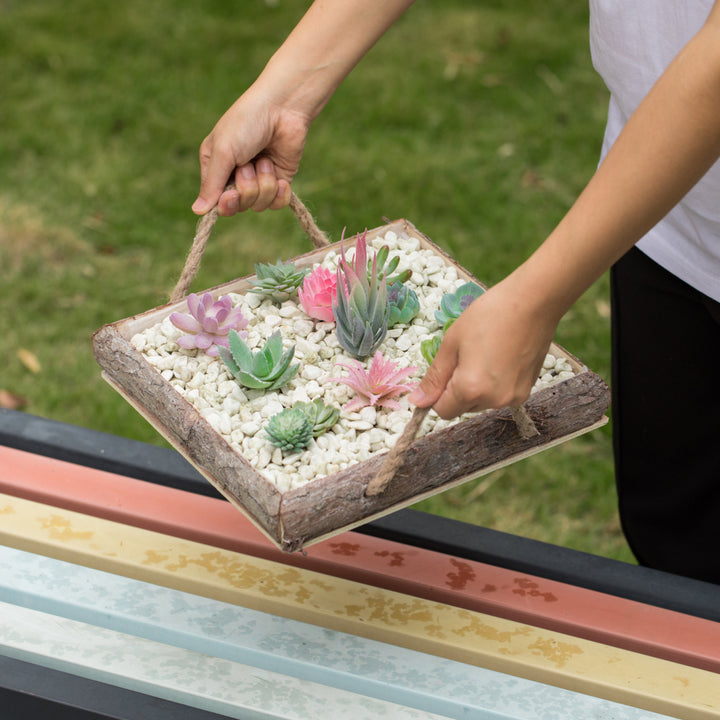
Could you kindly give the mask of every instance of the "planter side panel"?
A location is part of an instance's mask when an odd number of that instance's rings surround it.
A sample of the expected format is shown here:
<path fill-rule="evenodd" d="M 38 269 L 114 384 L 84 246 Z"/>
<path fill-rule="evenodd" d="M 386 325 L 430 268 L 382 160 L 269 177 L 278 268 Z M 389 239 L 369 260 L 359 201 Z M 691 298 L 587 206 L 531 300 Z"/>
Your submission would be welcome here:
<path fill-rule="evenodd" d="M 593 425 L 602 420 L 610 399 L 609 389 L 602 379 L 592 372 L 586 372 L 533 394 L 525 405 L 540 432 L 540 436 L 524 439 L 519 435 L 508 409 L 488 412 L 418 439 L 409 449 L 404 462 L 383 494 L 372 497 L 365 497 L 365 488 L 381 466 L 384 453 L 328 478 L 321 478 L 283 496 L 281 515 L 284 547 L 291 550 L 340 528 L 346 528 L 430 492 L 437 492 L 459 480 L 481 475 L 484 469 L 512 462 Z"/>
<path fill-rule="evenodd" d="M 278 519 L 281 495 L 274 485 L 261 475 L 219 435 L 191 404 L 184 399 L 145 359 L 122 335 L 115 326 L 109 325 L 98 330 L 93 337 L 93 347 L 96 359 L 108 375 L 143 412 L 147 419 L 204 474 L 221 493 L 247 513 L 273 540 L 278 541 Z"/>

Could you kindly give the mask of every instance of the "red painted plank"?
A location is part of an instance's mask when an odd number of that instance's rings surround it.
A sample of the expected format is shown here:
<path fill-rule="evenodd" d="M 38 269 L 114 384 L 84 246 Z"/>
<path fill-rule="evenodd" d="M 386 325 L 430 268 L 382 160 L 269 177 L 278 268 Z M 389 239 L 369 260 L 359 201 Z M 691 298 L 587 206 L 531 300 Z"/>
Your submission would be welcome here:
<path fill-rule="evenodd" d="M 348 532 L 309 548 L 306 555 L 282 553 L 228 502 L 178 490 L 0 446 L 0 492 L 150 530 L 304 568 L 540 627 L 720 673 L 720 623 L 714 622 L 577 587 L 352 532 Z"/>

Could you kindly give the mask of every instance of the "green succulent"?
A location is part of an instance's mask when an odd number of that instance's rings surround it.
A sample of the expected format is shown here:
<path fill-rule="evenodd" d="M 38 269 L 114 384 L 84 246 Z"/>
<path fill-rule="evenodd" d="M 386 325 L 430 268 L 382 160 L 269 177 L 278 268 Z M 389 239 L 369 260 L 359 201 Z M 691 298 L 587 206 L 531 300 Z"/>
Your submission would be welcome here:
<path fill-rule="evenodd" d="M 400 323 L 407 324 L 419 313 L 420 305 L 416 292 L 401 282 L 396 281 L 388 287 L 387 293 L 389 309 L 388 322 L 388 328 Z"/>
<path fill-rule="evenodd" d="M 336 322 L 336 335 L 338 342 L 343 349 L 355 358 L 365 358 L 372 354 L 386 338 L 389 312 L 385 279 L 380 279 L 377 270 L 377 263 L 373 260 L 370 278 L 364 273 L 367 262 L 367 248 L 364 236 L 357 239 L 354 262 L 347 261 L 343 252 L 337 271 L 337 293 L 333 311 Z"/>
<path fill-rule="evenodd" d="M 339 410 L 333 407 L 329 407 L 324 404 L 321 398 L 317 398 L 313 401 L 307 402 L 296 402 L 293 407 L 302 411 L 311 423 L 312 427 L 312 436 L 317 437 L 332 427 L 337 421 L 339 417 Z"/>
<path fill-rule="evenodd" d="M 266 433 L 272 445 L 279 448 L 284 452 L 296 452 L 306 448 L 309 444 L 313 436 L 313 426 L 311 421 L 302 409 L 293 407 L 285 409 L 271 417 L 265 428 Z"/>
<path fill-rule="evenodd" d="M 229 334 L 229 348 L 219 347 L 219 353 L 221 358 L 230 371 L 240 384 L 248 388 L 270 390 L 276 389 L 284 385 L 296 374 L 300 363 L 290 364 L 294 355 L 295 345 L 283 351 L 282 340 L 279 330 L 275 332 L 267 341 L 264 347 L 257 351 L 252 351 L 236 331 L 231 330 Z"/>
<path fill-rule="evenodd" d="M 256 279 L 250 282 L 254 285 L 249 291 L 270 297 L 276 302 L 283 302 L 291 297 L 302 283 L 305 276 L 310 272 L 310 268 L 306 267 L 299 268 L 291 261 L 285 262 L 278 260 L 277 264 L 269 264 L 257 263 L 255 267 Z"/>
<path fill-rule="evenodd" d="M 442 335 L 437 335 L 430 338 L 423 340 L 420 345 L 420 351 L 423 357 L 429 365 L 433 362 L 442 341 Z"/>
<path fill-rule="evenodd" d="M 466 308 L 478 297 L 484 293 L 484 289 L 476 283 L 472 282 L 467 282 L 462 285 L 454 292 L 444 294 L 441 300 L 440 310 L 436 310 L 434 314 L 436 319 L 442 326 L 443 330 L 447 330 Z"/>
<path fill-rule="evenodd" d="M 396 283 L 405 283 L 412 275 L 412 270 L 407 269 L 394 276 L 390 275 L 397 269 L 400 259 L 400 255 L 395 255 L 388 263 L 389 252 L 389 248 L 386 244 L 378 250 L 375 257 L 376 261 L 378 278 L 382 279 L 385 278 L 388 287 Z M 368 263 L 368 277 L 370 277 L 372 270 L 372 259 Z"/>

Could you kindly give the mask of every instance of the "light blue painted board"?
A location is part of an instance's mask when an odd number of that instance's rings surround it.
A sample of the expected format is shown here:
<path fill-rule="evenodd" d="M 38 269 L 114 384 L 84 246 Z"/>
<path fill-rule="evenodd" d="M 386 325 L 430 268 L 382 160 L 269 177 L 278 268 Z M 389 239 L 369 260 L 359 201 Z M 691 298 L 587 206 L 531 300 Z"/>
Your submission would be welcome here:
<path fill-rule="evenodd" d="M 443 720 L 441 716 L 260 669 L 38 611 L 0 602 L 0 649 L 7 655 L 18 659 L 72 672 L 90 679 L 108 683 L 243 720 L 315 720 L 321 718 L 346 718 L 350 720 Z"/>
<path fill-rule="evenodd" d="M 263 669 L 456 719 L 499 720 L 602 718 L 606 720 L 660 720 L 660 715 L 527 680 L 251 610 L 60 561 L 0 546 L 0 600 L 32 609 Z"/>

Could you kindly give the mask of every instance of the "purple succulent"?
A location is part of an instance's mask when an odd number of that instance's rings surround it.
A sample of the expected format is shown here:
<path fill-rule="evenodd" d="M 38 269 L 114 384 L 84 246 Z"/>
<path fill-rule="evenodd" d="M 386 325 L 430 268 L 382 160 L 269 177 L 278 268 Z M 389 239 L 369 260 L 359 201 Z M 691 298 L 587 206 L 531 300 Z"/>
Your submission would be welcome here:
<path fill-rule="evenodd" d="M 171 323 L 187 334 L 180 337 L 177 342 L 182 349 L 199 349 L 211 356 L 218 356 L 218 346 L 229 347 L 228 335 L 231 330 L 235 330 L 243 337 L 248 337 L 244 330 L 249 321 L 243 315 L 240 308 L 233 309 L 230 297 L 226 295 L 214 301 L 212 294 L 208 292 L 201 297 L 193 293 L 188 296 L 187 303 L 190 314 L 174 312 L 169 317 Z"/>

